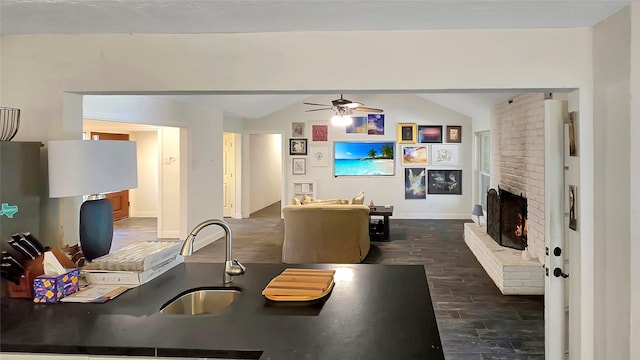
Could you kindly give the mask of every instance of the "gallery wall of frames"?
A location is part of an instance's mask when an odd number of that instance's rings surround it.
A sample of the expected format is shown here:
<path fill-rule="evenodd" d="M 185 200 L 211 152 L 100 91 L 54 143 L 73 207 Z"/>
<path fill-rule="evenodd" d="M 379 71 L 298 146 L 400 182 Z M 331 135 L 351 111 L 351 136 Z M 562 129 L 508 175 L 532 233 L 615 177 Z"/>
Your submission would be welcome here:
<path fill-rule="evenodd" d="M 462 171 L 460 167 L 459 146 L 462 142 L 462 126 L 454 125 L 423 125 L 416 123 L 397 123 L 397 141 L 385 141 L 375 140 L 375 135 L 385 135 L 385 114 L 369 114 L 365 116 L 353 116 L 353 124 L 344 128 L 346 134 L 372 135 L 372 140 L 359 138 L 353 141 L 346 139 L 330 142 L 328 138 L 329 124 L 298 122 L 291 122 L 291 137 L 289 141 L 289 154 L 291 158 L 292 175 L 306 175 L 308 166 L 333 166 L 333 177 L 352 176 L 376 177 L 381 176 L 404 176 L 404 200 L 425 200 L 428 195 L 462 195 Z M 311 141 L 315 146 L 308 146 Z"/>

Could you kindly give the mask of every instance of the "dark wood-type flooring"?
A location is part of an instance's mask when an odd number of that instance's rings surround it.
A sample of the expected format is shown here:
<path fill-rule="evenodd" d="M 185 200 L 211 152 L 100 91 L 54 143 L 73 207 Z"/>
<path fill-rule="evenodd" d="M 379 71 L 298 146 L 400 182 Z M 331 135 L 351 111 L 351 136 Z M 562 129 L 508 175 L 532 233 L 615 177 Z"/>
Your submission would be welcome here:
<path fill-rule="evenodd" d="M 391 240 L 387 242 L 372 242 L 371 251 L 363 263 L 382 264 L 424 264 L 445 356 L 449 360 L 533 360 L 544 359 L 544 311 L 543 296 L 503 296 L 464 243 L 463 234 L 463 220 L 404 220 L 391 217 Z M 233 257 L 245 263 L 281 263 L 281 250 L 283 239 L 283 222 L 280 218 L 280 203 L 276 203 L 242 220 L 225 218 L 233 232 Z M 113 250 L 135 241 L 155 240 L 156 218 L 132 218 L 115 223 Z M 191 262 L 222 262 L 224 258 L 224 241 L 216 241 L 185 259 Z"/>

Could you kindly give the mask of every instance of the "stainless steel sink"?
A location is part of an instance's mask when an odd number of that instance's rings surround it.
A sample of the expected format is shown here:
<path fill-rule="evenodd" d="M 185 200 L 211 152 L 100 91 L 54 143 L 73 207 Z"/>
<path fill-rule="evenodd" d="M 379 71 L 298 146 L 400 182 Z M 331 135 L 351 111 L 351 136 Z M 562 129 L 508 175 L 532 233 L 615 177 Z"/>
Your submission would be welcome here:
<path fill-rule="evenodd" d="M 160 310 L 162 314 L 185 315 L 196 315 L 215 314 L 220 312 L 229 306 L 241 293 L 240 289 L 235 287 L 207 287 L 205 288 L 199 288 L 188 290 L 178 295 L 163 305 Z"/>

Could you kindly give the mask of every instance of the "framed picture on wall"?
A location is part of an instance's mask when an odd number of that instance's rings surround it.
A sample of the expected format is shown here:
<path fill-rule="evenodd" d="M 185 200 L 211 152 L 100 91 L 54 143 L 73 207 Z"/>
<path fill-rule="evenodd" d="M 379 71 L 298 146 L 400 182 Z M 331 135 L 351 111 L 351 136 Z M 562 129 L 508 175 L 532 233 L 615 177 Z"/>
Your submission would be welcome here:
<path fill-rule="evenodd" d="M 577 113 L 575 112 L 569 112 L 569 123 L 568 121 L 569 129 L 568 128 L 569 136 L 569 156 L 577 156 L 576 135 L 576 131 Z"/>
<path fill-rule="evenodd" d="M 425 172 L 425 168 L 405 168 L 405 199 L 426 199 Z"/>
<path fill-rule="evenodd" d="M 345 132 L 348 134 L 366 134 L 367 132 L 367 117 L 365 116 L 352 116 L 353 121 L 351 125 L 347 125 L 345 128 Z"/>
<path fill-rule="evenodd" d="M 446 129 L 447 133 L 446 140 L 447 138 L 447 143 L 461 143 L 461 126 L 447 126 Z"/>
<path fill-rule="evenodd" d="M 404 166 L 427 165 L 429 164 L 428 158 L 428 153 L 429 145 L 402 145 L 402 159 L 401 164 Z"/>
<path fill-rule="evenodd" d="M 290 139 L 290 155 L 307 155 L 307 139 Z"/>
<path fill-rule="evenodd" d="M 400 123 L 396 126 L 398 126 L 398 143 L 403 144 L 411 144 L 416 143 L 416 137 L 417 125 L 414 123 Z"/>
<path fill-rule="evenodd" d="M 312 167 L 324 167 L 329 166 L 329 162 L 328 147 L 318 147 L 310 146 L 309 151 L 310 158 Z"/>
<path fill-rule="evenodd" d="M 462 195 L 462 170 L 428 170 L 427 178 L 428 186 L 428 194 L 435 194 L 458 195 Z"/>
<path fill-rule="evenodd" d="M 385 114 L 368 114 L 367 119 L 367 133 L 370 135 L 385 135 Z"/>
<path fill-rule="evenodd" d="M 306 159 L 304 158 L 292 158 L 292 174 L 295 175 L 305 175 L 306 173 Z"/>
<path fill-rule="evenodd" d="M 432 147 L 432 165 L 458 165 L 458 145 L 434 144 Z"/>
<path fill-rule="evenodd" d="M 311 124 L 312 137 L 312 141 L 315 142 L 327 142 L 328 140 L 328 125 L 324 124 Z"/>
<path fill-rule="evenodd" d="M 574 231 L 577 230 L 577 218 L 576 214 L 577 204 L 577 187 L 574 185 L 569 185 L 569 190 L 568 195 L 569 199 L 569 228 Z"/>
<path fill-rule="evenodd" d="M 442 143 L 442 130 L 443 132 L 442 126 L 438 125 L 432 125 L 426 126 L 420 125 L 422 126 L 418 126 L 418 142 L 423 143 Z"/>
<path fill-rule="evenodd" d="M 305 123 L 303 122 L 292 122 L 292 133 L 291 137 L 295 138 L 298 137 L 304 137 Z"/>

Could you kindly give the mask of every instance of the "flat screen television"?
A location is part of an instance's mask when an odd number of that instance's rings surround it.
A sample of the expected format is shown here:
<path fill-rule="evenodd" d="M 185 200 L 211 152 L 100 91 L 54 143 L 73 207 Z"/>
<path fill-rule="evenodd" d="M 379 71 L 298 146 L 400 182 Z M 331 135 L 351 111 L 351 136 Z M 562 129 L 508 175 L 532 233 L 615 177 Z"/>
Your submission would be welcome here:
<path fill-rule="evenodd" d="M 393 176 L 395 173 L 395 142 L 389 141 L 379 141 L 375 142 L 363 141 L 358 142 L 354 141 L 336 141 L 334 144 L 334 176 Z"/>

